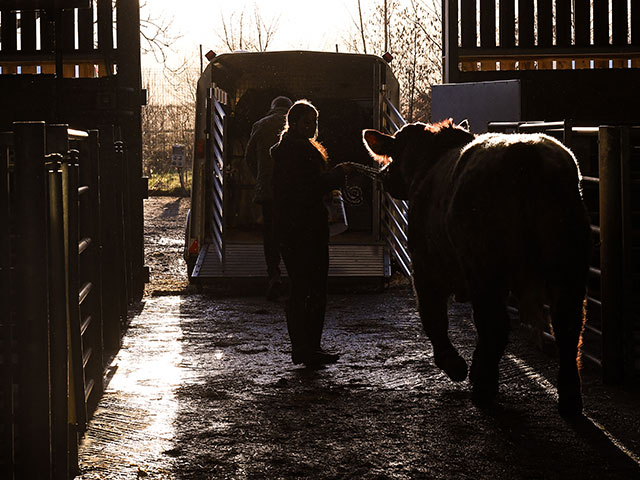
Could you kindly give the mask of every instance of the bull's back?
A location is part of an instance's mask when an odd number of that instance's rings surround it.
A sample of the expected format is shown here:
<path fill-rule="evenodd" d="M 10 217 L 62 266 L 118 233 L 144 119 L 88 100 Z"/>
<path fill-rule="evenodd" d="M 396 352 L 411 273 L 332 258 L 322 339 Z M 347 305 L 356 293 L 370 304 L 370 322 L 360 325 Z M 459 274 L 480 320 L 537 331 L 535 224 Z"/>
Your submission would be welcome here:
<path fill-rule="evenodd" d="M 589 224 L 581 198 L 578 167 L 572 154 L 557 141 L 542 135 L 487 135 L 480 137 L 463 149 L 457 162 L 451 182 L 451 197 L 446 219 L 446 229 L 455 251 L 460 257 L 467 284 L 485 284 L 488 280 L 506 281 L 510 287 L 531 275 L 546 277 L 549 272 L 582 268 L 588 254 Z"/>

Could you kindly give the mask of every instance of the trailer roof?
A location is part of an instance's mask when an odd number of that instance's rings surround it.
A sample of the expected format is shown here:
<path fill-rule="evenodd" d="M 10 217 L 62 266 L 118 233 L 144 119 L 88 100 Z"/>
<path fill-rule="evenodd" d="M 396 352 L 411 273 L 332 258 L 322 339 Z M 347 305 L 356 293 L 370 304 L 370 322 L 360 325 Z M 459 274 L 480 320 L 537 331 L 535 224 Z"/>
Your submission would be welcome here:
<path fill-rule="evenodd" d="M 309 98 L 313 100 L 313 96 L 341 98 L 369 97 L 372 93 L 374 78 L 374 68 L 379 68 L 383 76 L 383 82 L 395 90 L 398 83 L 389 66 L 382 58 L 374 55 L 364 54 L 303 51 L 276 51 L 272 52 L 238 52 L 221 54 L 213 59 L 206 68 L 201 78 L 206 82 L 212 82 L 232 95 L 237 96 L 251 89 L 260 89 L 279 90 L 295 98 Z"/>

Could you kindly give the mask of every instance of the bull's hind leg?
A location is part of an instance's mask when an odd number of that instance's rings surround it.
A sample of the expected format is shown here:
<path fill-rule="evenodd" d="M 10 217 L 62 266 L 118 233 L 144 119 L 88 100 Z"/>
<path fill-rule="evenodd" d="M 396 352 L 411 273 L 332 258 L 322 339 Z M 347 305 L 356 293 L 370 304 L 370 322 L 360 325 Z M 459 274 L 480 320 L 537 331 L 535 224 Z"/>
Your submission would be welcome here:
<path fill-rule="evenodd" d="M 470 380 L 472 384 L 472 394 L 473 402 L 477 405 L 483 406 L 493 402 L 498 392 L 499 362 L 504 352 L 508 340 L 509 324 L 509 319 L 504 300 L 500 295 L 486 295 L 473 301 L 474 321 L 477 330 L 478 340 L 474 354 L 470 374 Z"/>
<path fill-rule="evenodd" d="M 448 336 L 447 296 L 438 294 L 435 288 L 423 281 L 419 273 L 414 272 L 414 287 L 417 299 L 419 312 L 425 333 L 431 341 L 433 348 L 435 364 L 448 375 L 452 381 L 463 381 L 467 375 L 467 364 L 452 344 Z"/>
<path fill-rule="evenodd" d="M 559 403 L 558 407 L 560 415 L 567 416 L 581 415 L 582 411 L 581 381 L 580 377 L 578 356 L 584 321 L 584 308 L 585 288 L 581 286 L 559 288 L 552 293 L 552 300 L 551 311 L 553 330 L 559 354 L 559 370 L 558 385 Z"/>

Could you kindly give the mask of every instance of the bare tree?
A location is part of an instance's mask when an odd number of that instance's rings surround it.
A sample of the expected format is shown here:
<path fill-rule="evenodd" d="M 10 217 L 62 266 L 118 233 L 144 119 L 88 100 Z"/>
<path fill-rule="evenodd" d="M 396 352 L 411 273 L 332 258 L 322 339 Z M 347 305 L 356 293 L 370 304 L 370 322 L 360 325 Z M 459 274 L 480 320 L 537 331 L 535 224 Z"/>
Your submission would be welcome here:
<path fill-rule="evenodd" d="M 157 62 L 166 65 L 168 56 L 172 51 L 171 46 L 183 36 L 173 28 L 173 20 L 162 16 L 153 15 L 149 6 L 147 0 L 143 0 L 140 5 L 141 14 L 140 20 L 141 50 L 143 54 L 152 54 Z"/>
<path fill-rule="evenodd" d="M 253 18 L 245 16 L 245 8 L 234 11 L 227 17 L 221 12 L 221 19 L 222 33 L 218 36 L 230 51 L 239 50 L 266 51 L 278 31 L 280 17 L 278 16 L 267 19 L 263 16 L 257 4 L 253 4 Z"/>
<path fill-rule="evenodd" d="M 362 47 L 367 45 L 368 49 L 381 55 L 387 50 L 394 56 L 391 66 L 401 85 L 401 112 L 408 121 L 420 120 L 429 120 L 431 111 L 431 85 L 441 81 L 442 60 L 441 31 L 441 12 L 438 0 L 379 0 L 368 13 L 358 11 L 360 18 L 368 18 L 367 22 L 361 25 L 354 20 L 355 33 L 346 40 L 348 49 L 352 51 L 366 53 Z"/>
<path fill-rule="evenodd" d="M 271 41 L 272 41 L 278 30 L 280 17 L 279 16 L 271 18 L 269 21 L 265 21 L 256 3 L 254 5 L 254 18 L 257 37 L 257 43 L 258 51 L 266 51 Z"/>
<path fill-rule="evenodd" d="M 363 53 L 367 54 L 366 42 L 366 38 L 364 26 L 363 22 L 363 18 L 361 5 L 361 1 L 359 0 L 358 1 L 358 6 L 359 20 L 360 30 L 362 41 L 363 49 Z"/>

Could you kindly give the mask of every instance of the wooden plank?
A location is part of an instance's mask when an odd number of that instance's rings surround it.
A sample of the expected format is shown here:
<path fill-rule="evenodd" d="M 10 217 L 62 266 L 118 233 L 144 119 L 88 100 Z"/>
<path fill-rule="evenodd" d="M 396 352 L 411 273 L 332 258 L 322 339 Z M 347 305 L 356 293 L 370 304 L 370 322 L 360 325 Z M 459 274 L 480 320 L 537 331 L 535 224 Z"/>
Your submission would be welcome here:
<path fill-rule="evenodd" d="M 40 21 L 40 47 L 42 52 L 53 52 L 55 42 L 54 41 L 54 31 L 53 26 L 48 16 L 41 12 Z"/>
<path fill-rule="evenodd" d="M 496 47 L 496 7 L 495 0 L 480 0 L 480 41 L 481 47 Z M 485 70 L 484 64 L 482 70 Z"/>
<path fill-rule="evenodd" d="M 593 16 L 594 38 L 594 45 L 597 46 L 609 45 L 609 19 L 608 0 L 593 0 Z"/>
<path fill-rule="evenodd" d="M 511 71 L 516 70 L 516 62 L 512 60 L 500 60 L 499 63 L 500 67 L 500 71 Z"/>
<path fill-rule="evenodd" d="M 540 70 L 552 70 L 553 68 L 553 60 L 541 60 L 537 62 L 537 69 Z"/>
<path fill-rule="evenodd" d="M 462 45 L 463 48 L 477 47 L 477 30 L 476 1 L 468 1 L 466 2 L 461 2 L 461 23 Z"/>
<path fill-rule="evenodd" d="M 574 0 L 575 22 L 575 34 L 576 40 L 575 42 L 576 46 L 588 46 L 590 43 L 590 0 Z"/>
<path fill-rule="evenodd" d="M 576 59 L 575 62 L 575 68 L 578 69 L 587 69 L 591 68 L 590 61 L 591 60 L 585 59 Z"/>
<path fill-rule="evenodd" d="M 83 63 L 79 65 L 79 77 L 82 78 L 94 78 L 95 76 L 95 65 L 92 63 Z"/>
<path fill-rule="evenodd" d="M 556 63 L 556 69 L 559 70 L 570 70 L 573 68 L 573 64 L 571 60 L 557 60 Z"/>
<path fill-rule="evenodd" d="M 98 49 L 102 51 L 111 51 L 113 48 L 113 30 L 112 26 L 113 20 L 112 5 L 111 0 L 97 0 L 97 13 L 98 17 L 97 21 L 98 33 Z"/>
<path fill-rule="evenodd" d="M 63 78 L 75 78 L 75 64 L 69 64 L 65 63 L 63 66 Z"/>
<path fill-rule="evenodd" d="M 518 0 L 518 17 L 519 33 L 518 38 L 520 47 L 530 47 L 534 46 L 534 0 Z"/>
<path fill-rule="evenodd" d="M 553 5 L 552 0 L 538 0 L 538 45 L 541 47 L 551 47 L 553 43 Z"/>
<path fill-rule="evenodd" d="M 631 45 L 640 45 L 640 4 L 637 2 L 632 2 L 631 9 Z"/>
<path fill-rule="evenodd" d="M 628 59 L 615 59 L 613 60 L 612 61 L 612 67 L 615 68 L 627 68 L 628 66 Z"/>
<path fill-rule="evenodd" d="M 515 7 L 514 0 L 500 0 L 499 19 L 499 41 L 501 47 L 510 48 L 515 46 Z"/>
<path fill-rule="evenodd" d="M 481 62 L 480 63 L 480 71 L 493 71 L 497 70 L 497 62 L 495 61 L 483 61 Z"/>
<path fill-rule="evenodd" d="M 78 50 L 82 52 L 92 52 L 94 47 L 93 28 L 93 9 L 80 9 L 78 12 Z"/>
<path fill-rule="evenodd" d="M 17 39 L 16 16 L 15 12 L 11 12 L 4 9 L 1 13 L 2 28 L 0 30 L 0 38 L 2 45 L 1 53 L 5 54 L 17 53 Z"/>
<path fill-rule="evenodd" d="M 73 52 L 75 49 L 75 25 L 74 10 L 62 10 L 62 46 L 63 52 Z"/>
<path fill-rule="evenodd" d="M 612 0 L 612 45 L 628 45 L 628 11 L 627 9 L 628 5 L 626 0 Z"/>
<path fill-rule="evenodd" d="M 566 47 L 571 45 L 571 3 L 564 1 L 556 1 L 556 45 L 560 47 Z"/>
<path fill-rule="evenodd" d="M 594 68 L 599 69 L 608 69 L 609 67 L 609 60 L 603 59 L 595 59 L 594 62 Z"/>
<path fill-rule="evenodd" d="M 21 13 L 21 52 L 32 53 L 36 51 L 36 16 L 35 11 L 25 11 Z"/>
<path fill-rule="evenodd" d="M 51 62 L 47 63 L 43 63 L 41 66 L 41 74 L 54 74 L 56 73 L 55 68 L 55 63 L 49 63 Z"/>

